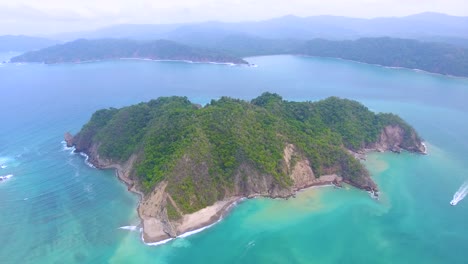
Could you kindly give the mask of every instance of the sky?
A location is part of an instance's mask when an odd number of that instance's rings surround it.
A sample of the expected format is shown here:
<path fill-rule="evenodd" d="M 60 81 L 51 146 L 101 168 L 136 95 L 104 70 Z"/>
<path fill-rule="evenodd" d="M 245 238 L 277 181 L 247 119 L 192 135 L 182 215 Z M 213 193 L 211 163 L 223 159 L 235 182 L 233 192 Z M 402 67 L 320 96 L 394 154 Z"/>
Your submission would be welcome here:
<path fill-rule="evenodd" d="M 468 0 L 462 0 L 301 0 L 0 0 L 0 35 L 7 34 L 14 34 L 43 35 L 65 32 L 90 30 L 114 24 L 133 23 L 143 23 L 150 24 L 213 21 L 224 21 L 228 22 L 262 20 L 291 14 L 299 16 L 332 15 L 367 18 L 387 16 L 404 16 L 428 11 L 460 16 L 468 16 Z"/>

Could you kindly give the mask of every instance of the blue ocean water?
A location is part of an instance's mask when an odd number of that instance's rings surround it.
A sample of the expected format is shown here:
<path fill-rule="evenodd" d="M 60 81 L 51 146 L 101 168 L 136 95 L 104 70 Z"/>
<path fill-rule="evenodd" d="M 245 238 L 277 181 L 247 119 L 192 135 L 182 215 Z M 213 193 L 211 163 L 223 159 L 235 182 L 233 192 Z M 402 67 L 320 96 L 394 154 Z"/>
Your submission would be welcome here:
<path fill-rule="evenodd" d="M 76 64 L 49 65 L 29 64 L 0 64 L 0 165 L 7 166 L 0 170 L 0 175 L 14 175 L 10 179 L 0 182 L 0 263 L 284 263 L 466 263 L 465 255 L 468 249 L 468 201 L 461 201 L 455 208 L 449 205 L 452 195 L 468 177 L 467 156 L 468 79 L 453 78 L 401 69 L 391 69 L 341 60 L 290 56 L 268 56 L 247 59 L 260 67 L 249 67 L 171 62 L 125 61 Z M 152 99 L 160 96 L 183 95 L 200 104 L 224 95 L 245 99 L 252 99 L 265 91 L 277 92 L 289 100 L 315 100 L 334 95 L 361 101 L 374 111 L 390 111 L 400 115 L 416 128 L 429 146 L 429 155 L 379 153 L 370 155 L 366 164 L 382 190 L 381 201 L 371 200 L 367 193 L 351 188 L 316 188 L 301 192 L 296 199 L 285 200 L 255 199 L 242 202 L 220 223 L 200 233 L 156 247 L 145 246 L 140 240 L 138 232 L 118 228 L 139 224 L 136 212 L 138 197 L 128 192 L 111 171 L 101 171 L 88 167 L 81 156 L 72 154 L 61 143 L 65 131 L 77 132 L 95 110 L 106 107 L 118 107 Z M 0 61 L 12 55 L 0 53 Z"/>

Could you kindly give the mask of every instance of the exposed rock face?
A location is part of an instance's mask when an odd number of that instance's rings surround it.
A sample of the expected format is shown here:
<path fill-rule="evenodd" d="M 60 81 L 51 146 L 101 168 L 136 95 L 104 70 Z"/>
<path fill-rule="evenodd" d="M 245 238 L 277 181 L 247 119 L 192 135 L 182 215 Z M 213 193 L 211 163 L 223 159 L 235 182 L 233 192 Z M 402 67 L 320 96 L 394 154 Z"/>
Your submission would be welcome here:
<path fill-rule="evenodd" d="M 65 133 L 66 146 L 76 146 L 76 151 L 86 153 L 89 157 L 89 161 L 98 168 L 116 168 L 119 178 L 127 184 L 130 190 L 141 195 L 141 201 L 138 208 L 138 212 L 142 221 L 144 242 L 154 242 L 178 236 L 186 232 L 214 223 L 227 212 L 232 204 L 242 197 L 254 197 L 258 196 L 287 198 L 294 195 L 296 191 L 312 186 L 330 184 L 340 185 L 345 179 L 335 174 L 317 176 L 314 172 L 309 160 L 292 144 L 287 144 L 284 149 L 283 162 L 284 170 L 290 178 L 292 184 L 279 184 L 272 175 L 263 173 L 252 164 L 244 163 L 239 166 L 234 175 L 234 186 L 229 190 L 225 191 L 223 200 L 219 200 L 212 205 L 191 214 L 183 214 L 176 203 L 167 190 L 168 184 L 167 180 L 160 182 L 151 193 L 144 194 L 139 191 L 138 182 L 132 179 L 134 172 L 134 165 L 138 157 L 135 153 L 125 163 L 118 163 L 101 158 L 98 152 L 98 145 L 87 142 L 76 142 L 71 134 Z M 408 136 L 403 128 L 396 126 L 387 126 L 382 131 L 377 142 L 362 150 L 360 154 L 352 152 L 357 159 L 365 156 L 365 152 L 373 150 L 382 151 L 401 151 L 402 149 L 414 152 L 425 153 L 425 147 L 413 132 Z M 209 180 L 209 166 L 204 162 L 197 162 L 184 155 L 176 165 L 175 171 L 180 174 L 173 177 L 186 177 L 185 173 L 196 171 L 197 175 L 193 176 L 196 181 L 204 181 Z M 364 175 L 357 180 L 345 180 L 349 184 L 368 191 L 377 192 L 377 186 L 368 175 Z M 176 220 L 169 220 L 167 210 L 167 202 L 182 216 Z M 203 160 L 208 157 L 202 157 Z"/>
<path fill-rule="evenodd" d="M 66 134 L 65 132 L 64 139 L 66 143 L 67 147 L 72 147 L 74 144 L 73 139 L 73 135 L 72 137 L 71 133 L 67 132 Z"/>
<path fill-rule="evenodd" d="M 405 131 L 402 127 L 398 126 L 386 126 L 382 131 L 377 142 L 370 148 L 381 152 L 386 151 L 401 152 L 402 149 L 413 152 L 422 153 L 426 152 L 425 146 L 417 139 L 417 135 L 412 131 Z M 410 138 L 405 140 L 405 137 L 409 137 Z M 410 135 L 406 135 L 406 133 L 410 133 Z"/>

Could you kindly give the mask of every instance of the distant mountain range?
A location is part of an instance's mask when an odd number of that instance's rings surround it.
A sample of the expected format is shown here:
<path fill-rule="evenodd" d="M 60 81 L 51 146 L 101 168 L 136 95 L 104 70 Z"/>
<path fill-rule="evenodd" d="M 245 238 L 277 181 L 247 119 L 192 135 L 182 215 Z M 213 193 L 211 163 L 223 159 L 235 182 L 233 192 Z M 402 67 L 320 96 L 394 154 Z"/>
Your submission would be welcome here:
<path fill-rule="evenodd" d="M 334 16 L 322 16 L 300 17 L 290 15 L 263 21 L 229 23 L 212 21 L 212 22 L 176 24 L 127 24 L 115 25 L 91 31 L 75 32 L 69 32 L 60 34 L 45 36 L 41 38 L 21 36 L 0 36 L 0 51 L 25 51 L 34 50 L 62 42 L 71 41 L 79 39 L 125 38 L 139 40 L 145 40 L 166 39 L 189 45 L 206 47 L 213 46 L 220 42 L 224 42 L 233 37 L 241 36 L 253 38 L 280 40 L 307 40 L 319 38 L 333 40 L 349 40 L 370 37 L 388 37 L 414 39 L 431 42 L 440 42 L 468 48 L 468 17 L 453 16 L 437 13 L 422 13 L 404 17 L 386 17 L 369 19 Z"/>
<path fill-rule="evenodd" d="M 30 62 L 53 63 L 92 61 L 125 58 L 140 58 L 160 60 L 186 60 L 198 62 L 217 62 L 241 64 L 247 64 L 243 57 L 282 54 L 289 54 L 339 58 L 386 66 L 425 70 L 429 72 L 468 77 L 468 17 L 458 17 L 435 13 L 423 13 L 405 17 L 363 19 L 332 16 L 317 16 L 304 18 L 293 16 L 289 16 L 258 22 L 227 23 L 213 22 L 186 24 L 144 25 L 117 25 L 89 32 L 70 33 L 53 36 L 63 40 L 79 38 L 87 38 L 53 46 L 37 51 L 29 52 L 11 59 L 12 62 Z M 36 38 L 16 37 L 15 41 L 3 41 L 3 46 L 22 47 L 34 50 L 57 43 L 56 41 Z"/>
<path fill-rule="evenodd" d="M 73 40 L 79 38 L 121 38 L 144 39 L 167 39 L 189 44 L 197 44 L 197 42 L 216 42 L 232 35 L 243 35 L 271 39 L 289 39 L 306 40 L 321 38 L 333 40 L 354 39 L 366 37 L 392 37 L 447 42 L 453 44 L 468 45 L 468 17 L 453 16 L 437 13 L 422 13 L 404 17 L 388 17 L 368 19 L 343 17 L 339 16 L 322 16 L 300 17 L 290 15 L 263 21 L 253 22 L 226 23 L 222 22 L 211 22 L 184 24 L 164 24 L 156 25 L 130 24 L 116 25 L 92 31 L 60 34 L 50 37 L 62 40 Z"/>

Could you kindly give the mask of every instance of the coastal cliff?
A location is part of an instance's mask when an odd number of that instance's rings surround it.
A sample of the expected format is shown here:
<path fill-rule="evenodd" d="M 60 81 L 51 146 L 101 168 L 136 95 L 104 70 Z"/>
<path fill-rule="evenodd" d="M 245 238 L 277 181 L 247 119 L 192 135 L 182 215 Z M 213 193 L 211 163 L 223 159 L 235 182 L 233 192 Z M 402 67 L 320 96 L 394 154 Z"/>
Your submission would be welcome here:
<path fill-rule="evenodd" d="M 75 137 L 68 133 L 64 136 L 68 146 L 75 146 L 77 152 L 86 153 L 94 167 L 104 169 L 113 168 L 131 190 L 142 195 L 138 210 L 143 225 L 143 239 L 147 242 L 155 242 L 175 237 L 187 232 L 209 225 L 219 220 L 239 198 L 261 196 L 276 198 L 286 198 L 292 196 L 299 190 L 312 186 L 328 184 L 342 185 L 343 181 L 366 191 L 377 192 L 378 188 L 356 157 L 370 150 L 399 152 L 403 150 L 425 154 L 425 148 L 415 130 L 398 117 L 390 114 L 374 114 L 357 102 L 333 97 L 315 103 L 309 102 L 302 103 L 285 101 L 276 94 L 267 93 L 249 102 L 224 97 L 201 108 L 182 97 L 163 98 L 120 109 L 98 110 Z"/>

